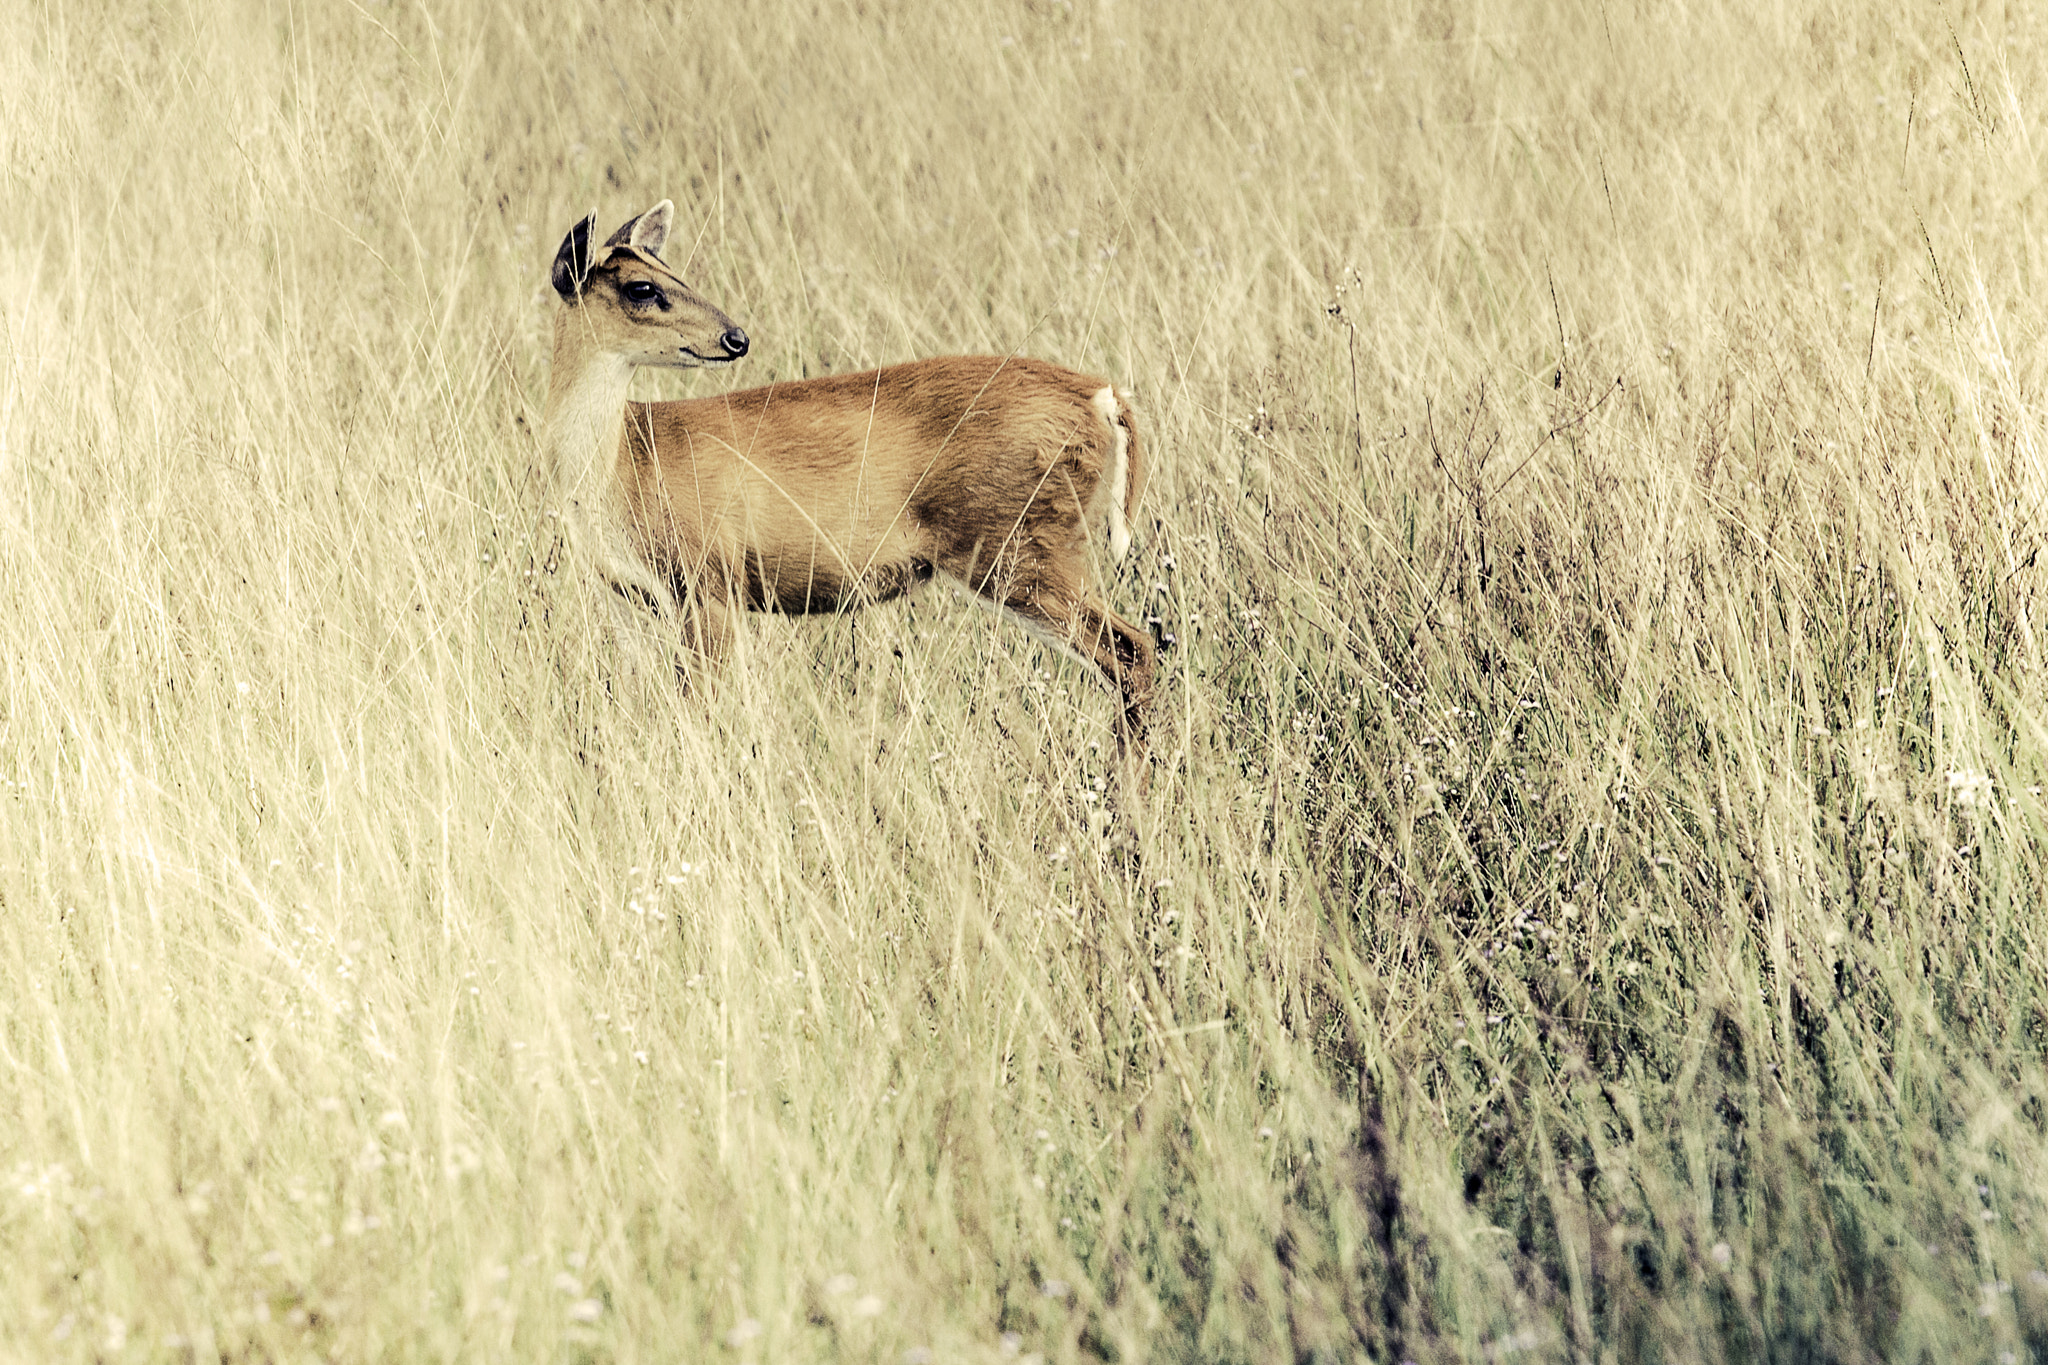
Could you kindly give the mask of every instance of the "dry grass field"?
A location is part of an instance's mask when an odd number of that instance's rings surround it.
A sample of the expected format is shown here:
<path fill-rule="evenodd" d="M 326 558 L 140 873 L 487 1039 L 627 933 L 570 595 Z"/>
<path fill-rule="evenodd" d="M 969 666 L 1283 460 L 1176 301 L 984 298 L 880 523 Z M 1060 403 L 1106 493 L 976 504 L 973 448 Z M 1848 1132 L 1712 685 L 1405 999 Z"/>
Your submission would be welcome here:
<path fill-rule="evenodd" d="M 649 0 L 29 0 L 0 7 L 0 1349 L 6 1361 L 2018 1361 L 2048 1356 L 2048 712 L 2044 695 L 2048 19 L 2036 7 L 1310 0 Z M 557 538 L 539 440 L 555 244 L 594 205 L 606 229 L 666 195 L 680 210 L 669 259 L 755 338 L 732 372 L 641 378 L 636 394 L 677 396 L 953 351 L 1025 352 L 1108 375 L 1135 392 L 1155 475 L 1112 601 L 1171 637 L 1146 788 L 1109 806 L 1113 701 L 1083 670 L 944 591 L 848 617 L 749 617 L 723 676 L 690 695 L 622 666 Z"/>

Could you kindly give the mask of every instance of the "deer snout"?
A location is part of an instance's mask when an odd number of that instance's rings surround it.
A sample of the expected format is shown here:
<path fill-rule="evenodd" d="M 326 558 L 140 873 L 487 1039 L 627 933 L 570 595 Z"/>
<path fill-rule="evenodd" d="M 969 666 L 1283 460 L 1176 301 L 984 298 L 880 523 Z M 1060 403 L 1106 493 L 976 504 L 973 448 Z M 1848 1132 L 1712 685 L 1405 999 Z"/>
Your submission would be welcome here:
<path fill-rule="evenodd" d="M 736 359 L 744 356 L 749 350 L 749 339 L 743 330 L 736 326 L 727 330 L 719 340 L 730 358 Z"/>

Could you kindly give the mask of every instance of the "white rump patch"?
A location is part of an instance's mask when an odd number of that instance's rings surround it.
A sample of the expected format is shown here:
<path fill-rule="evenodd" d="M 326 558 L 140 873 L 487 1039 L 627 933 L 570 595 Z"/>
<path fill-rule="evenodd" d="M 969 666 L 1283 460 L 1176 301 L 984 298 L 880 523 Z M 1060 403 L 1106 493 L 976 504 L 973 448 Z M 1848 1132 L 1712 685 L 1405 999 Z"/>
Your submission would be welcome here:
<path fill-rule="evenodd" d="M 1129 432 L 1118 419 L 1118 401 L 1113 387 L 1106 387 L 1091 396 L 1091 404 L 1103 418 L 1114 438 L 1113 459 L 1109 479 L 1108 535 L 1113 559 L 1120 562 L 1128 552 L 1131 542 L 1125 511 L 1129 482 Z"/>

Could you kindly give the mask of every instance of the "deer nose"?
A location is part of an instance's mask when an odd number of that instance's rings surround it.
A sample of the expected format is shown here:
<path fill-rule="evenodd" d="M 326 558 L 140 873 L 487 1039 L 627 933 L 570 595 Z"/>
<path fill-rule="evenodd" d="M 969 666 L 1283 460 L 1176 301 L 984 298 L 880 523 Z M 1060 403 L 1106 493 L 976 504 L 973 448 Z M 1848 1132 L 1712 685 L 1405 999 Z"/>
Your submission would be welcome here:
<path fill-rule="evenodd" d="M 736 326 L 726 331 L 721 338 L 721 343 L 732 358 L 744 357 L 749 348 L 749 340 L 745 332 Z"/>

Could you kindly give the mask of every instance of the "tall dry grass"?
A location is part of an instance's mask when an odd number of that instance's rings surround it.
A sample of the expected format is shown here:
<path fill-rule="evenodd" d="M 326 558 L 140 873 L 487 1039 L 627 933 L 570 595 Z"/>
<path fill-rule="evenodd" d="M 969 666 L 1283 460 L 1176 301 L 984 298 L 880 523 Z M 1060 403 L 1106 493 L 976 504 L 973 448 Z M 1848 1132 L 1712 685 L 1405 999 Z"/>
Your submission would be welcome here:
<path fill-rule="evenodd" d="M 2046 1356 L 2043 915 L 2041 179 L 2048 35 L 2026 7 L 1949 9 L 1287 3 L 362 4 L 23 5 L 0 12 L 0 1161 L 0 1352 L 13 1359 L 2001 1359 Z M 847 619 L 753 619 L 718 686 L 692 698 L 620 672 L 556 553 L 537 440 L 554 242 L 593 203 L 614 222 L 666 195 L 683 207 L 673 259 L 757 339 L 742 383 L 958 350 L 1026 351 L 1109 374 L 1137 390 L 1157 473 L 1116 601 L 1177 637 L 1134 838 L 1103 829 L 1110 704 L 1077 669 L 942 594 Z"/>

